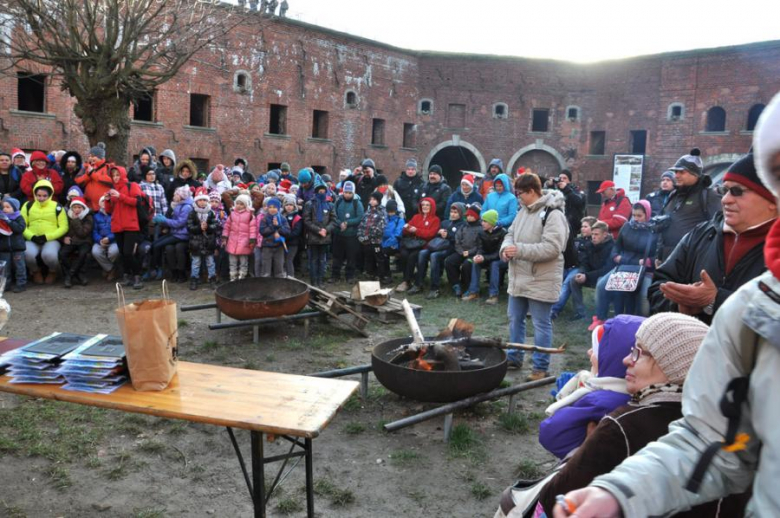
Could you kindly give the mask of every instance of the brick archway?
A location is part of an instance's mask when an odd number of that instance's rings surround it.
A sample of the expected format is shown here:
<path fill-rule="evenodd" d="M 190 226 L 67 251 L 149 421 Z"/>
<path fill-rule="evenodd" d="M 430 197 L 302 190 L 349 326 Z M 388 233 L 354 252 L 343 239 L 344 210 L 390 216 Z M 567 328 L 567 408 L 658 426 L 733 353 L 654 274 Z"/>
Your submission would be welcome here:
<path fill-rule="evenodd" d="M 479 172 L 486 172 L 486 162 L 483 156 L 475 146 L 468 142 L 462 140 L 456 135 L 450 140 L 442 142 L 433 148 L 428 154 L 423 165 L 423 176 L 427 178 L 427 172 L 435 156 L 441 151 L 451 147 L 455 148 L 462 147 L 476 158 L 479 168 Z M 450 177 L 454 174 L 447 175 L 445 170 L 445 177 L 452 188 L 456 189 L 459 184 L 460 176 L 457 177 L 457 181 L 453 184 Z"/>
<path fill-rule="evenodd" d="M 507 174 L 514 177 L 514 173 L 520 165 L 530 166 L 535 173 L 545 177 L 550 177 L 558 174 L 561 170 L 566 168 L 565 158 L 558 151 L 551 147 L 544 144 L 535 143 L 524 147 L 518 150 L 511 158 L 508 163 L 506 170 Z M 526 164 L 525 162 L 531 160 Z"/>

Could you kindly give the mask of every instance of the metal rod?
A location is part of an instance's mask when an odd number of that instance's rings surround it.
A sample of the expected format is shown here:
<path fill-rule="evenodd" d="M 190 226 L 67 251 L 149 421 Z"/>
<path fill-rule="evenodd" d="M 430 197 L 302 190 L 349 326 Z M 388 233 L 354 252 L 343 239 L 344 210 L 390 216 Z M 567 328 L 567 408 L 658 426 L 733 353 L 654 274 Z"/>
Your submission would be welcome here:
<path fill-rule="evenodd" d="M 443 432 L 444 434 L 444 441 L 448 443 L 450 439 L 452 430 L 453 420 L 453 413 L 449 413 L 445 415 L 444 420 Z"/>
<path fill-rule="evenodd" d="M 255 345 L 259 345 L 259 326 L 254 324 L 253 329 L 253 344 Z"/>
<path fill-rule="evenodd" d="M 516 395 L 512 393 L 509 397 L 508 408 L 507 413 L 511 415 L 512 414 L 514 413 Z"/>
<path fill-rule="evenodd" d="M 222 314 L 222 313 L 218 306 L 217 308 L 216 306 L 216 321 L 217 323 L 221 323 L 222 319 L 221 320 Z"/>
<path fill-rule="evenodd" d="M 307 506 L 307 514 L 308 518 L 314 518 L 314 494 L 313 471 L 313 458 L 312 451 L 313 441 L 309 438 L 305 438 L 305 444 L 306 456 L 305 454 L 306 480 Z"/>
<path fill-rule="evenodd" d="M 535 381 L 529 382 L 502 389 L 495 390 L 491 392 L 474 396 L 407 417 L 384 425 L 384 430 L 390 432 L 428 420 L 432 418 L 454 412 L 456 410 L 468 407 L 481 402 L 495 399 L 550 384 L 554 383 L 556 378 L 551 376 Z"/>
<path fill-rule="evenodd" d="M 286 454 L 282 454 L 274 456 L 269 457 L 265 457 L 263 460 L 264 464 L 268 464 L 292 458 L 304 456 L 306 452 L 300 451 L 292 452 L 293 448 L 297 445 L 293 444 L 290 449 L 290 452 Z"/>
<path fill-rule="evenodd" d="M 323 312 L 317 311 L 288 315 L 272 318 L 265 318 L 239 321 L 209 324 L 209 329 L 213 330 L 244 327 L 259 325 L 274 324 L 287 321 L 291 321 L 312 318 L 320 316 Z"/>
<path fill-rule="evenodd" d="M 310 374 L 307 376 L 326 378 L 335 378 L 355 374 L 359 374 L 371 372 L 373 370 L 372 365 L 368 364 L 357 366 L 327 371 L 323 371 L 316 373 Z"/>
<path fill-rule="evenodd" d="M 217 308 L 218 307 L 216 303 L 208 303 L 210 304 L 191 305 L 185 306 L 181 306 L 180 309 L 183 312 L 193 311 L 200 310 Z"/>
<path fill-rule="evenodd" d="M 264 464 L 270 463 L 279 460 L 284 460 L 284 461 L 276 476 L 266 497 L 269 501 L 277 487 L 287 464 L 290 458 L 303 456 L 305 452 L 297 452 L 293 455 L 293 450 L 296 445 L 292 444 L 287 454 L 270 457 L 263 459 Z"/>
<path fill-rule="evenodd" d="M 368 371 L 364 371 L 366 372 L 361 372 L 360 391 L 360 395 L 363 400 L 367 399 L 368 395 Z"/>
<path fill-rule="evenodd" d="M 248 474 L 244 460 L 237 442 L 234 434 L 232 428 L 226 427 L 227 430 L 235 451 L 250 494 L 254 503 L 254 493 L 251 481 Z"/>
<path fill-rule="evenodd" d="M 305 319 L 304 322 L 304 339 L 308 339 L 310 331 L 310 321 L 309 319 Z"/>
<path fill-rule="evenodd" d="M 263 449 L 263 433 L 255 431 L 251 431 L 252 471 L 254 494 L 254 514 L 255 518 L 266 518 L 265 480 L 264 473 L 264 465 L 263 460 L 264 456 Z"/>

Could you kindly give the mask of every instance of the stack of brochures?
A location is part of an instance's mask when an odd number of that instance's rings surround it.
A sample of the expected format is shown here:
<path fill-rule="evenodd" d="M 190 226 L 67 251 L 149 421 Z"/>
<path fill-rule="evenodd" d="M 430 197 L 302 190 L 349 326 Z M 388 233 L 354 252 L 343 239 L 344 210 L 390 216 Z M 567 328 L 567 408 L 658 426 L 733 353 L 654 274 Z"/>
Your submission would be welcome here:
<path fill-rule="evenodd" d="M 63 377 L 66 383 L 62 388 L 67 390 L 106 394 L 112 393 L 128 380 L 125 358 L 125 352 L 121 337 L 100 334 L 93 337 L 88 341 L 64 356 L 56 372 Z"/>
<path fill-rule="evenodd" d="M 11 378 L 10 383 L 17 384 L 60 384 L 65 381 L 58 369 L 64 356 L 82 346 L 92 339 L 92 336 L 55 332 L 48 336 L 33 342 L 21 348 L 10 351 L 4 355 L 3 363 L 7 364 L 8 373 Z"/>

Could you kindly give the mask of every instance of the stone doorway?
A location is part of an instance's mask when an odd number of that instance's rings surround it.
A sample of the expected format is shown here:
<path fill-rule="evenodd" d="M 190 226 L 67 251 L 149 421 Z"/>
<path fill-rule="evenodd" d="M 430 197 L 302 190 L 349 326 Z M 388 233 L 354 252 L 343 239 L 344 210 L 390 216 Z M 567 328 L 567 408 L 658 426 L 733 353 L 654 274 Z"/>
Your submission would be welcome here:
<path fill-rule="evenodd" d="M 481 172 L 479 160 L 473 152 L 462 146 L 448 146 L 435 153 L 431 159 L 429 167 L 435 164 L 442 167 L 444 177 L 454 192 L 459 187 L 460 181 L 463 174 L 461 170 Z"/>

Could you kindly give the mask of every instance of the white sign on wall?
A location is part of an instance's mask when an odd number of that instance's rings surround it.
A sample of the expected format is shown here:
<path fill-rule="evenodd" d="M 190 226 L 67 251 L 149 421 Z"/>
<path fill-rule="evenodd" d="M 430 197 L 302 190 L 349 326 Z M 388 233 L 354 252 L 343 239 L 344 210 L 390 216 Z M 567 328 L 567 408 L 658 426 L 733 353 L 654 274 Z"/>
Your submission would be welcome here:
<path fill-rule="evenodd" d="M 644 160 L 644 155 L 634 155 L 616 154 L 614 157 L 613 180 L 617 189 L 624 189 L 626 196 L 633 204 L 641 199 L 641 193 L 642 179 Z"/>

